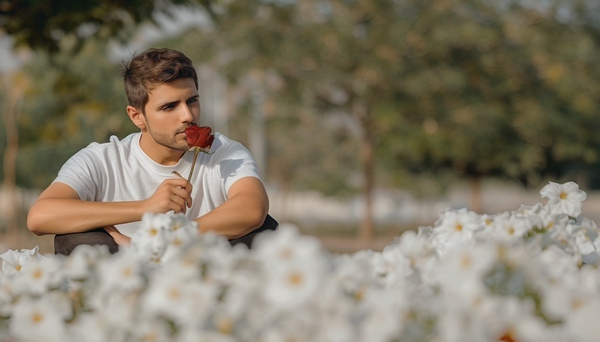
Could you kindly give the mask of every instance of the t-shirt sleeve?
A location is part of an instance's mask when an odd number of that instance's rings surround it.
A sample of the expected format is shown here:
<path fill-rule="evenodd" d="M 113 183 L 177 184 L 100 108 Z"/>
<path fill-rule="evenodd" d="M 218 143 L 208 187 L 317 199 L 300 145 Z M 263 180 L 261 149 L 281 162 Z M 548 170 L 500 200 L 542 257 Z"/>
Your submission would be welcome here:
<path fill-rule="evenodd" d="M 82 200 L 86 200 L 91 201 L 95 200 L 102 181 L 101 172 L 99 164 L 99 159 L 90 145 L 75 154 L 63 165 L 54 181 L 65 183 L 74 189 Z"/>
<path fill-rule="evenodd" d="M 238 142 L 233 142 L 219 149 L 218 167 L 220 175 L 223 181 L 225 192 L 227 192 L 232 184 L 241 178 L 250 176 L 260 179 L 258 172 L 257 165 L 253 157 L 247 148 Z"/>

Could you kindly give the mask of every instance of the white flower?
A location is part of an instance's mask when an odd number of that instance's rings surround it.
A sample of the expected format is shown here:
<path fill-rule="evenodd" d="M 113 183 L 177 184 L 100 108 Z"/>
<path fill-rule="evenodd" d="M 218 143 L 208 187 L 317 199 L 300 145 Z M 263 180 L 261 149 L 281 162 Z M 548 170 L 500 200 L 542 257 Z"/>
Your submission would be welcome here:
<path fill-rule="evenodd" d="M 110 293 L 113 291 L 129 291 L 141 289 L 144 285 L 144 281 L 141 274 L 141 266 L 139 261 L 130 255 L 131 252 L 127 249 L 124 249 L 124 251 L 120 251 L 109 258 L 101 260 L 98 262 L 96 270 L 98 275 L 99 285 L 102 291 Z"/>
<path fill-rule="evenodd" d="M 553 319 L 558 320 L 563 320 L 574 314 L 574 312 L 580 309 L 584 304 L 586 302 L 594 297 L 588 293 L 581 291 L 562 282 L 558 283 L 551 283 L 546 285 L 543 290 L 542 307 L 546 314 Z"/>
<path fill-rule="evenodd" d="M 309 299 L 316 289 L 323 274 L 324 266 L 323 262 L 325 258 L 322 250 L 320 241 L 314 237 L 301 236 L 294 225 L 283 225 L 273 232 L 264 233 L 256 238 L 254 254 L 261 263 L 261 267 L 266 275 L 266 283 L 264 289 L 264 297 L 272 304 L 281 308 L 288 308 L 296 306 Z"/>
<path fill-rule="evenodd" d="M 107 328 L 112 336 L 121 336 L 131 330 L 132 324 L 136 321 L 134 320 L 139 314 L 139 294 L 136 292 L 114 291 L 110 292 L 102 291 L 97 291 L 90 294 L 90 298 L 87 299 L 89 309 L 91 309 L 99 315 L 98 322 L 104 322 L 101 324 L 106 324 Z M 116 340 L 111 337 L 111 340 Z"/>
<path fill-rule="evenodd" d="M 337 263 L 333 276 L 336 282 L 345 293 L 355 296 L 359 296 L 363 289 L 367 287 L 378 275 L 386 279 L 393 278 L 396 265 L 392 263 L 395 259 L 389 262 L 383 257 L 381 253 L 374 252 L 370 250 L 362 250 L 352 254 L 343 254 L 337 259 Z"/>
<path fill-rule="evenodd" d="M 365 295 L 364 299 L 361 303 L 365 310 L 365 317 L 358 328 L 359 330 L 360 341 L 390 341 L 395 340 L 404 327 L 402 317 L 407 313 L 406 292 L 400 289 L 377 291 L 368 291 Z"/>
<path fill-rule="evenodd" d="M 162 268 L 154 273 L 141 300 L 143 310 L 145 317 L 167 317 L 179 326 L 193 326 L 203 323 L 209 313 L 214 307 L 219 291 L 218 287 L 214 284 L 209 283 L 183 277 L 186 273 L 178 274 L 177 269 L 168 269 Z"/>
<path fill-rule="evenodd" d="M 535 205 L 527 205 L 521 204 L 519 208 L 511 212 L 512 215 L 523 216 L 536 215 L 540 213 L 543 209 L 544 206 L 540 203 L 536 203 Z"/>
<path fill-rule="evenodd" d="M 169 241 L 168 240 L 167 235 L 172 225 L 172 215 L 147 212 L 142 215 L 141 226 L 131 237 L 131 248 L 144 260 L 160 261 L 167 247 Z"/>
<path fill-rule="evenodd" d="M 317 335 L 314 340 L 316 341 L 339 342 L 350 342 L 358 340 L 358 334 L 353 324 L 345 317 L 336 316 L 330 317 L 325 316 L 323 320 L 325 323 L 320 325 L 320 329 L 317 331 Z"/>
<path fill-rule="evenodd" d="M 597 319 L 600 315 L 600 296 L 596 295 L 588 297 L 587 299 L 580 302 L 575 302 L 576 306 L 571 314 L 566 317 L 566 328 L 580 341 L 588 342 L 598 341 L 598 336 L 600 336 L 600 324 L 598 324 Z"/>
<path fill-rule="evenodd" d="M 283 223 L 278 230 L 258 235 L 253 249 L 230 246 L 226 238 L 212 233 L 198 234 L 196 224 L 180 214 L 148 214 L 144 216 L 144 227 L 132 241 L 132 246 L 110 256 L 105 248 L 81 246 L 68 257 L 40 256 L 37 249 L 6 252 L 0 256 L 4 265 L 0 277 L 0 337 L 23 341 L 53 340 L 68 341 L 280 341 L 290 339 L 312 341 L 350 341 L 429 340 L 439 342 L 462 341 L 597 341 L 600 331 L 596 319 L 600 312 L 600 230 L 594 222 L 581 215 L 574 216 L 577 202 L 581 210 L 582 192 L 573 184 L 557 185 L 552 183 L 542 191 L 550 200 L 548 204 L 522 205 L 518 210 L 491 215 L 478 215 L 465 209 L 444 211 L 433 227 L 420 227 L 418 233 L 407 231 L 385 247 L 382 252 L 362 250 L 352 254 L 328 254 L 317 238 L 300 234 L 297 227 Z M 557 187 L 567 187 L 564 199 L 555 194 Z M 573 202 L 568 200 L 571 193 L 581 195 Z M 551 195 L 560 198 L 552 203 Z"/>
<path fill-rule="evenodd" d="M 433 229 L 433 234 L 438 253 L 442 255 L 447 251 L 463 241 L 472 239 L 476 231 L 480 230 L 483 226 L 483 222 L 480 216 L 473 212 L 463 208 L 457 210 L 449 208 L 442 212 L 439 219 L 436 222 Z"/>
<path fill-rule="evenodd" d="M 233 337 L 225 334 L 214 331 L 195 329 L 197 328 L 185 328 L 177 334 L 176 342 L 232 342 L 237 341 Z"/>
<path fill-rule="evenodd" d="M 575 252 L 586 255 L 596 251 L 596 247 L 594 245 L 594 241 L 597 239 L 598 235 L 597 231 L 580 227 L 574 229 L 572 236 L 572 244 L 575 248 Z"/>
<path fill-rule="evenodd" d="M 73 340 L 73 341 L 88 342 L 122 341 L 124 339 L 116 339 L 111 334 L 115 332 L 109 325 L 102 314 L 95 311 L 83 312 L 79 314 L 75 320 L 69 327 L 69 333 Z"/>
<path fill-rule="evenodd" d="M 322 323 L 322 317 L 315 312 L 303 307 L 288 312 L 279 314 L 272 319 L 270 324 L 263 329 L 255 340 L 264 342 L 297 341 L 315 341 L 314 337 L 318 324 Z"/>
<path fill-rule="evenodd" d="M 553 245 L 546 248 L 538 254 L 534 256 L 538 268 L 541 268 L 545 272 L 548 279 L 552 281 L 558 280 L 563 278 L 570 274 L 576 273 L 578 271 L 577 258 L 555 245 Z"/>
<path fill-rule="evenodd" d="M 93 245 L 95 246 L 82 244 L 82 245 L 77 246 L 69 256 L 64 259 L 62 270 L 67 278 L 75 280 L 82 280 L 88 277 L 94 265 L 97 261 L 110 255 L 107 246 Z"/>
<path fill-rule="evenodd" d="M 13 307 L 14 283 L 11 278 L 0 275 L 0 316 L 10 317 Z"/>
<path fill-rule="evenodd" d="M 490 330 L 494 329 L 494 325 L 486 324 L 484 315 L 487 304 L 488 297 L 482 297 L 475 301 L 466 301 L 455 298 L 447 298 L 443 301 L 442 310 L 438 313 L 437 322 L 437 327 L 441 341 L 448 342 L 473 341 L 497 341 L 491 338 Z"/>
<path fill-rule="evenodd" d="M 26 263 L 34 259 L 39 258 L 39 247 L 35 246 L 33 249 L 29 250 L 25 249 L 21 249 L 20 251 L 13 250 L 9 250 L 1 255 L 0 256 L 2 260 L 2 273 L 6 275 L 11 275 L 19 272 Z"/>
<path fill-rule="evenodd" d="M 161 261 L 163 263 L 169 260 L 177 258 L 183 247 L 195 240 L 199 236 L 197 228 L 197 222 L 188 220 L 182 213 L 178 213 L 182 215 L 173 216 L 170 229 L 166 231 L 166 238 L 168 243 L 162 256 Z"/>
<path fill-rule="evenodd" d="M 587 195 L 584 191 L 580 190 L 578 184 L 572 182 L 568 182 L 564 184 L 560 184 L 551 182 L 539 191 L 542 197 L 548 198 L 548 202 L 546 205 L 551 208 L 552 212 L 555 214 L 565 214 L 572 217 L 576 217 L 581 214 L 582 202 L 586 199 Z"/>
<path fill-rule="evenodd" d="M 487 293 L 487 289 L 483 281 L 484 276 L 489 272 L 497 260 L 496 247 L 479 245 L 474 247 L 464 242 L 460 247 L 453 250 L 440 260 L 437 269 L 437 279 L 440 289 L 445 296 L 456 296 L 470 301 Z"/>
<path fill-rule="evenodd" d="M 256 237 L 253 246 L 253 250 L 255 255 L 264 262 L 268 264 L 275 262 L 299 261 L 309 263 L 313 259 L 317 259 L 322 257 L 322 247 L 321 243 L 317 238 L 300 234 L 296 226 L 289 224 L 281 224 L 276 231 L 262 233 Z"/>
<path fill-rule="evenodd" d="M 492 340 L 496 341 L 502 339 L 502 341 L 548 341 L 546 331 L 548 327 L 535 313 L 534 303 L 528 299 L 520 300 L 518 298 L 510 297 L 502 297 L 491 301 L 492 305 L 486 308 L 492 312 L 484 313 L 486 322 L 484 323 L 488 332 L 493 334 L 485 340 Z"/>
<path fill-rule="evenodd" d="M 285 267 L 274 267 L 269 270 L 264 288 L 264 295 L 267 301 L 276 307 L 288 309 L 295 307 L 310 299 L 317 290 L 322 277 L 321 268 L 318 264 L 294 261 L 296 262 L 291 262 L 285 263 Z"/>
<path fill-rule="evenodd" d="M 13 313 L 9 325 L 10 334 L 20 341 L 53 341 L 62 342 L 67 340 L 66 327 L 65 323 L 59 312 L 51 301 L 46 297 L 42 297 L 38 299 L 32 299 L 26 296 L 21 298 L 15 305 Z"/>
<path fill-rule="evenodd" d="M 164 342 L 173 340 L 170 335 L 170 328 L 165 320 L 159 319 L 146 319 L 137 324 L 133 327 L 131 327 L 133 339 L 134 341 L 153 342 Z"/>
<path fill-rule="evenodd" d="M 536 226 L 536 223 L 541 226 L 543 224 L 537 215 L 533 216 L 513 215 L 507 212 L 506 212 L 499 215 L 495 216 L 490 226 L 493 231 L 494 238 L 504 241 L 510 240 L 521 239 L 525 233 L 526 233 L 531 229 Z M 538 218 L 532 224 L 532 218 Z"/>
<path fill-rule="evenodd" d="M 15 275 L 13 292 L 16 294 L 22 294 L 41 295 L 52 288 L 56 287 L 61 283 L 62 279 L 60 272 L 61 263 L 55 257 L 51 257 L 47 258 L 36 258 L 24 263 L 19 273 Z"/>

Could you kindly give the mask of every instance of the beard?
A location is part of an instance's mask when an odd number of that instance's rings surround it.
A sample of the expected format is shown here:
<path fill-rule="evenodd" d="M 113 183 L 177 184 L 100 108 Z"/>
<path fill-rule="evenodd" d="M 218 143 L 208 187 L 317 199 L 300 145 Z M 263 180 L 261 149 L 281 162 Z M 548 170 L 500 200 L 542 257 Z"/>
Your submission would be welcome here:
<path fill-rule="evenodd" d="M 187 142 L 184 137 L 183 141 L 180 140 L 176 133 L 172 135 L 164 133 L 160 133 L 153 130 L 146 119 L 146 125 L 148 132 L 154 141 L 159 144 L 168 148 L 179 151 L 188 151 L 189 149 Z M 176 132 L 182 132 L 183 128 L 181 129 Z"/>

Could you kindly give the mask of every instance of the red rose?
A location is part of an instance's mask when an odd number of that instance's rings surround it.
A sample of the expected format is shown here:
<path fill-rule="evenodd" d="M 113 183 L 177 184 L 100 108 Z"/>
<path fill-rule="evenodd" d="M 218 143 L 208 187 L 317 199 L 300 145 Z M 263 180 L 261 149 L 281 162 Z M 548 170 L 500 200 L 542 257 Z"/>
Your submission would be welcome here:
<path fill-rule="evenodd" d="M 197 157 L 200 151 L 209 154 L 213 154 L 210 149 L 215 137 L 211 134 L 212 130 L 209 126 L 204 126 L 200 127 L 194 124 L 190 126 L 185 128 L 184 132 L 186 135 L 186 141 L 190 150 L 194 150 L 194 155 L 191 166 L 189 174 L 187 180 L 190 181 L 194 168 Z M 177 171 L 172 171 L 177 175 L 183 178 Z"/>
<path fill-rule="evenodd" d="M 185 128 L 186 140 L 189 147 L 191 148 L 196 146 L 205 150 L 209 150 L 214 140 L 214 135 L 210 133 L 213 131 L 210 127 L 206 126 L 200 126 L 192 125 Z"/>

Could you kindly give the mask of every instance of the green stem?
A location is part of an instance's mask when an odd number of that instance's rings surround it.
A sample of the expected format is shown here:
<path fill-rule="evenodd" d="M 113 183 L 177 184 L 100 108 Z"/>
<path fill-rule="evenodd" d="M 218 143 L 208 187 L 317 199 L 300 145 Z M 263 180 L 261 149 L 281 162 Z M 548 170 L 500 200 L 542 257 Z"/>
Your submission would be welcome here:
<path fill-rule="evenodd" d="M 187 179 L 189 183 L 194 169 L 195 163 L 195 162 L 199 153 L 200 149 L 199 147 L 195 147 L 194 151 L 194 155 L 190 171 Z"/>

